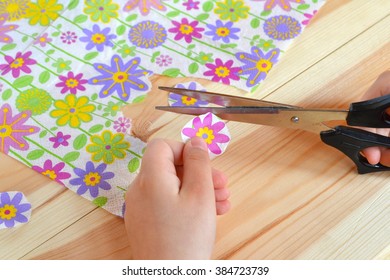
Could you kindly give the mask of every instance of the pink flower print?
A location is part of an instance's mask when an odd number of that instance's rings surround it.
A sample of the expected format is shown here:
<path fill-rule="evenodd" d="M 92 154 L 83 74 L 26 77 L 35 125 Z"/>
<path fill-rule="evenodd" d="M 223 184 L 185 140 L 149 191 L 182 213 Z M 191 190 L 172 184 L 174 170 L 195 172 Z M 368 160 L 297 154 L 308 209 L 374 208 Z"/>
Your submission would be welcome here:
<path fill-rule="evenodd" d="M 205 76 L 210 76 L 212 77 L 212 81 L 217 82 L 221 81 L 225 84 L 230 85 L 230 79 L 234 80 L 238 80 L 240 79 L 238 75 L 237 75 L 241 69 L 240 67 L 232 67 L 233 63 L 233 60 L 229 60 L 225 63 L 223 63 L 221 59 L 217 58 L 215 61 L 215 64 L 208 63 L 207 62 L 206 67 L 210 69 L 202 74 Z"/>
<path fill-rule="evenodd" d="M 71 174 L 67 172 L 61 172 L 64 167 L 65 167 L 65 163 L 64 162 L 60 162 L 53 166 L 53 162 L 49 159 L 44 162 L 44 163 L 43 167 L 37 166 L 33 166 L 32 169 L 42 174 L 59 183 L 63 185 L 63 184 L 62 180 L 67 179 L 71 177 Z"/>
<path fill-rule="evenodd" d="M 0 42 L 8 44 L 13 42 L 13 39 L 8 35 L 6 33 L 16 29 L 19 26 L 17 25 L 5 25 L 6 22 L 8 18 L 7 14 L 3 14 L 1 15 L 0 16 Z"/>
<path fill-rule="evenodd" d="M 68 91 L 72 94 L 76 94 L 78 90 L 83 91 L 87 89 L 82 85 L 87 83 L 89 81 L 85 79 L 82 79 L 83 74 L 81 73 L 80 73 L 76 75 L 71 71 L 69 72 L 68 72 L 67 76 L 64 76 L 60 75 L 59 78 L 62 81 L 54 86 L 58 87 L 62 87 L 61 93 L 63 94 L 68 92 Z"/>
<path fill-rule="evenodd" d="M 172 58 L 168 55 L 161 55 L 156 58 L 156 64 L 161 67 L 164 67 L 170 65 L 172 62 Z"/>
<path fill-rule="evenodd" d="M 70 44 L 75 43 L 78 37 L 75 33 L 76 32 L 66 31 L 68 32 L 63 32 L 61 35 L 60 39 L 61 39 L 63 43 Z"/>
<path fill-rule="evenodd" d="M 39 128 L 34 126 L 27 125 L 23 124 L 28 120 L 31 115 L 31 111 L 25 111 L 20 113 L 13 116 L 12 114 L 12 110 L 9 104 L 3 104 L 0 109 L 0 152 L 6 153 L 7 155 L 11 146 L 17 150 L 28 150 L 29 146 L 28 142 L 24 138 L 24 137 L 35 133 L 39 131 Z"/>
<path fill-rule="evenodd" d="M 146 15 L 149 14 L 150 10 L 152 7 L 156 9 L 161 11 L 165 11 L 166 7 L 162 4 L 160 0 L 131 0 L 127 2 L 123 8 L 124 11 L 128 12 L 138 7 L 142 15 Z"/>
<path fill-rule="evenodd" d="M 177 41 L 183 38 L 184 38 L 187 43 L 191 43 L 193 37 L 200 39 L 203 36 L 200 32 L 204 31 L 204 28 L 198 27 L 197 26 L 199 22 L 197 21 L 193 21 L 190 23 L 187 18 L 182 18 L 181 22 L 173 21 L 172 22 L 175 27 L 169 29 L 168 31 L 172 33 L 177 33 L 173 39 Z"/>
<path fill-rule="evenodd" d="M 23 54 L 21 52 L 17 52 L 17 53 L 14 59 L 13 57 L 7 55 L 4 57 L 7 63 L 3 64 L 0 65 L 0 70 L 3 70 L 2 71 L 1 75 L 5 75 L 9 72 L 11 72 L 14 78 L 18 78 L 20 75 L 21 71 L 25 73 L 31 73 L 31 68 L 30 70 L 29 65 L 32 65 L 37 63 L 35 60 L 30 58 L 31 53 L 33 52 L 29 51 Z"/>
<path fill-rule="evenodd" d="M 34 44 L 38 44 L 42 47 L 45 47 L 46 45 L 46 43 L 48 43 L 52 42 L 52 39 L 50 38 L 48 38 L 48 33 L 45 33 L 40 36 L 35 39 Z"/>
<path fill-rule="evenodd" d="M 286 11 L 290 11 L 291 9 L 290 2 L 294 2 L 299 4 L 303 4 L 306 2 L 303 0 L 253 0 L 256 1 L 266 1 L 264 5 L 264 10 L 272 10 L 275 6 L 279 6 L 281 8 Z"/>
<path fill-rule="evenodd" d="M 130 130 L 131 126 L 131 120 L 125 117 L 119 117 L 118 119 L 114 121 L 114 126 L 113 126 L 115 130 L 119 133 L 119 132 L 126 133 Z"/>
<path fill-rule="evenodd" d="M 211 113 L 207 113 L 207 114 L 195 117 L 192 121 L 191 127 L 185 126 L 182 131 L 183 141 L 185 137 L 191 138 L 195 137 L 199 137 L 203 139 L 207 144 L 209 151 L 215 155 L 219 155 L 223 153 L 223 151 L 219 145 L 225 143 L 227 144 L 230 140 L 229 134 L 227 130 L 224 122 L 220 121 L 220 119 Z"/>
<path fill-rule="evenodd" d="M 183 3 L 184 6 L 186 6 L 186 10 L 196 9 L 195 10 L 199 9 L 199 7 L 198 6 L 200 2 L 198 1 L 188 0 L 188 1 Z"/>
<path fill-rule="evenodd" d="M 303 21 L 302 22 L 303 25 L 308 25 L 309 23 L 317 12 L 317 10 L 315 10 L 314 9 L 313 14 L 309 14 L 305 13 L 304 16 L 308 19 L 306 19 Z"/>
<path fill-rule="evenodd" d="M 50 141 L 54 143 L 53 148 L 57 148 L 61 145 L 64 146 L 68 146 L 69 144 L 67 140 L 71 138 L 71 135 L 65 135 L 61 132 L 58 132 L 56 136 L 52 137 L 49 138 Z"/>

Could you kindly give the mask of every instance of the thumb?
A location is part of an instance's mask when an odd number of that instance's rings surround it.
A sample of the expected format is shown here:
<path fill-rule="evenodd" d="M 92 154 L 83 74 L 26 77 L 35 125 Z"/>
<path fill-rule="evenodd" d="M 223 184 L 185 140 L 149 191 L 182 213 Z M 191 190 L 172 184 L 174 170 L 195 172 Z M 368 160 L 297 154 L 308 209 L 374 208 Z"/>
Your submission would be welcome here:
<path fill-rule="evenodd" d="M 187 142 L 184 148 L 183 153 L 183 179 L 182 183 L 181 192 L 191 194 L 191 196 L 194 195 L 200 198 L 207 196 L 213 197 L 213 191 L 212 170 L 206 142 L 202 139 L 198 137 L 194 137 L 189 141 Z"/>

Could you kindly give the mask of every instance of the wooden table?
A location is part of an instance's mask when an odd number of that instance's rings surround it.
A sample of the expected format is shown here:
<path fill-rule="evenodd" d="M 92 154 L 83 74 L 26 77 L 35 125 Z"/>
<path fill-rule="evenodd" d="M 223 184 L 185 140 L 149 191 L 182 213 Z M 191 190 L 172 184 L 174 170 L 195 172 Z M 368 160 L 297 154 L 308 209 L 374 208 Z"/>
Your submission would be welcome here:
<path fill-rule="evenodd" d="M 213 257 L 217 259 L 390 259 L 390 188 L 389 173 L 358 175 L 352 162 L 338 151 L 322 143 L 317 135 L 301 131 L 228 122 L 233 139 L 226 153 L 213 161 L 213 165 L 227 173 L 230 184 L 232 208 L 228 214 L 218 218 L 217 239 Z M 328 0 L 315 19 L 282 58 L 256 93 L 246 96 L 302 106 L 346 108 L 350 102 L 358 100 L 378 75 L 390 68 L 390 1 L 386 0 Z M 130 245 L 125 233 L 123 220 L 101 209 L 62 186 L 35 172 L 11 158 L 0 154 L 0 191 L 18 190 L 24 192 L 33 205 L 32 219 L 28 224 L 13 229 L 0 231 L 0 259 L 131 259 Z M 137 120 L 136 133 L 143 138 L 162 137 L 180 139 L 179 130 L 191 117 L 153 111 L 153 103 L 147 100 L 141 115 Z M 238 95 L 240 91 L 201 80 L 208 90 L 223 91 Z M 154 85 L 173 85 L 179 80 L 153 76 Z M 146 122 L 147 116 L 153 124 Z"/>

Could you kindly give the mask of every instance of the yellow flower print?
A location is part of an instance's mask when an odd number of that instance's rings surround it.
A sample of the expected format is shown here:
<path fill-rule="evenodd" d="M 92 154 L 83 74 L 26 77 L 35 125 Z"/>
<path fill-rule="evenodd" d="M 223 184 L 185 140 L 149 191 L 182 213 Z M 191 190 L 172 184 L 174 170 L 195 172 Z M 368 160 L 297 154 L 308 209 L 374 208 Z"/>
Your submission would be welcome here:
<path fill-rule="evenodd" d="M 233 22 L 236 22 L 242 19 L 244 19 L 248 17 L 249 9 L 249 7 L 245 5 L 243 1 L 241 0 L 224 0 L 226 1 L 216 3 L 217 7 L 214 9 L 214 13 L 219 15 L 220 19 L 223 20 L 229 20 Z"/>
<path fill-rule="evenodd" d="M 110 0 L 86 0 L 85 2 L 86 8 L 84 8 L 84 12 L 89 15 L 90 15 L 90 19 L 95 22 L 101 21 L 104 23 L 109 23 L 111 19 L 111 18 L 115 18 L 119 16 L 117 12 L 119 8 L 118 4 L 114 3 Z"/>
<path fill-rule="evenodd" d="M 16 21 L 23 18 L 25 16 L 26 10 L 30 1 L 28 0 L 8 0 L 4 1 L 0 1 L 0 14 L 5 14 L 8 16 L 7 21 Z"/>
<path fill-rule="evenodd" d="M 34 25 L 39 24 L 43 26 L 47 26 L 51 23 L 49 22 L 57 19 L 59 15 L 58 13 L 63 10 L 63 5 L 61 4 L 57 4 L 57 0 L 38 0 L 37 3 L 29 3 L 29 7 L 26 11 L 26 13 L 25 17 L 30 19 L 29 24 Z"/>
<path fill-rule="evenodd" d="M 90 122 L 92 119 L 91 113 L 97 108 L 93 105 L 88 103 L 89 102 L 89 98 L 85 96 L 82 96 L 79 98 L 72 94 L 70 94 L 65 97 L 65 100 L 59 100 L 55 101 L 54 105 L 57 109 L 51 111 L 49 115 L 57 119 L 57 125 L 64 126 L 69 123 L 70 127 L 76 128 L 80 126 L 81 122 Z"/>
<path fill-rule="evenodd" d="M 104 130 L 101 135 L 92 135 L 90 139 L 92 143 L 86 146 L 86 151 L 92 154 L 92 160 L 95 162 L 103 161 L 106 164 L 112 164 L 116 158 L 121 159 L 125 158 L 126 154 L 126 149 L 130 148 L 130 143 L 124 139 L 124 133 L 118 133 L 114 134 L 108 130 Z"/>

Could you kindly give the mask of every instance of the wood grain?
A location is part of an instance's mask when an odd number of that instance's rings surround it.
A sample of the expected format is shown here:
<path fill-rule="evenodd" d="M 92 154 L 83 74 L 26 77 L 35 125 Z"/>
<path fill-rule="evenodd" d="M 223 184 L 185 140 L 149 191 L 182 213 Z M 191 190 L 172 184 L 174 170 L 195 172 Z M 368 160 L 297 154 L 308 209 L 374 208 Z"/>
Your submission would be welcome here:
<path fill-rule="evenodd" d="M 228 122 L 233 140 L 224 155 L 213 160 L 213 165 L 228 175 L 231 194 L 232 209 L 227 215 L 218 218 L 217 238 L 213 258 L 218 259 L 390 259 L 390 186 L 388 173 L 358 175 L 352 162 L 338 151 L 323 144 L 317 135 L 300 131 Z M 328 0 L 314 20 L 286 53 L 270 73 L 263 85 L 254 93 L 250 94 L 204 80 L 197 80 L 209 90 L 303 106 L 318 107 L 347 108 L 349 103 L 358 100 L 380 73 L 390 68 L 390 0 L 369 1 L 361 0 Z M 131 242 L 127 238 L 122 219 L 112 215 L 11 158 L 0 153 L 0 191 L 15 190 L 23 191 L 33 204 L 33 215 L 30 223 L 14 229 L 0 231 L 0 259 L 131 259 Z M 166 96 L 156 88 L 160 85 L 169 86 L 193 78 L 175 79 L 154 75 L 152 79 L 153 88 L 148 99 L 143 103 L 126 108 L 124 112 L 132 117 L 136 123 L 133 134 L 145 140 L 155 137 L 162 137 L 180 140 L 180 129 L 191 117 L 154 111 L 154 105 L 165 105 Z"/>

